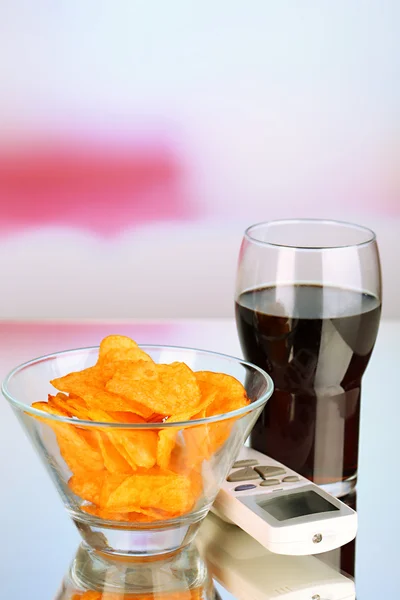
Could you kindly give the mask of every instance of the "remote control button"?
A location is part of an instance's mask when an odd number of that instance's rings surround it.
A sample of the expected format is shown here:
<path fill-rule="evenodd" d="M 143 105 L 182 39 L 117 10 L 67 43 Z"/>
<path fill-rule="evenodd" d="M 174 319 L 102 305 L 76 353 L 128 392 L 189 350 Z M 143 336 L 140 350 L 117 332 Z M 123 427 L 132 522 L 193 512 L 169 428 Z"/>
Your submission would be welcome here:
<path fill-rule="evenodd" d="M 256 487 L 256 485 L 252 484 L 241 484 L 243 485 L 236 486 L 234 489 L 234 491 L 242 491 L 251 489 L 255 489 Z"/>
<path fill-rule="evenodd" d="M 263 478 L 280 475 L 282 475 L 286 473 L 285 469 L 282 468 L 277 466 L 257 466 L 253 469 Z"/>
<path fill-rule="evenodd" d="M 227 481 L 230 482 L 237 482 L 255 479 L 259 479 L 259 476 L 251 467 L 247 467 L 234 472 L 233 472 L 227 477 Z"/>
<path fill-rule="evenodd" d="M 262 481 L 259 485 L 264 487 L 269 486 L 279 485 L 280 481 L 277 479 L 269 479 Z"/>
<path fill-rule="evenodd" d="M 241 459 L 243 460 L 239 460 L 234 463 L 232 468 L 236 468 L 243 467 L 253 466 L 258 464 L 258 461 L 254 459 Z"/>
<path fill-rule="evenodd" d="M 282 482 L 295 482 L 299 481 L 299 477 L 294 475 L 290 476 L 287 476 L 282 479 Z"/>

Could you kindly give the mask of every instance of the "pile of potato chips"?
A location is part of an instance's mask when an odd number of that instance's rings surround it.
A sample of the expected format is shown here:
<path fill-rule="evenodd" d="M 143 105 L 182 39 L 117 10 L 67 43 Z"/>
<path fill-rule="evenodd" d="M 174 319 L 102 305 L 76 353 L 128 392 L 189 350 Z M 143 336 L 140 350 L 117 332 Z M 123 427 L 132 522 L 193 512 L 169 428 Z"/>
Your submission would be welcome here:
<path fill-rule="evenodd" d="M 45 420 L 56 434 L 61 455 L 72 473 L 68 483 L 70 489 L 81 501 L 81 509 L 102 519 L 143 523 L 175 518 L 192 510 L 203 492 L 202 467 L 224 443 L 229 435 L 234 420 L 226 419 L 216 423 L 162 428 L 162 423 L 178 423 L 221 414 L 246 406 L 249 400 L 241 383 L 229 375 L 211 372 L 193 372 L 185 363 L 157 364 L 131 339 L 123 336 L 110 336 L 102 340 L 96 365 L 79 372 L 74 372 L 50 382 L 60 393 L 48 396 L 48 402 L 35 402 L 32 407 L 50 414 L 77 419 L 77 426 Z M 132 429 L 114 428 L 107 425 L 92 427 L 79 426 L 78 420 L 132 424 Z M 138 423 L 154 423 L 155 429 L 134 428 Z"/>

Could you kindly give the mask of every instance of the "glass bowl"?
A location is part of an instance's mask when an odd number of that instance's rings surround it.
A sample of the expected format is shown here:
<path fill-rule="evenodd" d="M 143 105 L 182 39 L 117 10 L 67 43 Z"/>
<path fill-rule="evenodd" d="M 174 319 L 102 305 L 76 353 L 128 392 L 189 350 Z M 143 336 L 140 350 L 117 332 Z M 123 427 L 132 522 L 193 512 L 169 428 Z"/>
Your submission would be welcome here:
<path fill-rule="evenodd" d="M 58 490 L 66 509 L 86 543 L 91 547 L 104 553 L 126 555 L 156 555 L 175 551 L 191 542 L 201 521 L 207 514 L 240 449 L 273 390 L 272 379 L 261 369 L 237 358 L 201 350 L 168 346 L 142 346 L 140 346 L 157 363 L 185 362 L 193 371 L 211 371 L 231 375 L 243 384 L 250 400 L 247 406 L 224 414 L 180 422 L 143 423 L 95 422 L 49 414 L 31 407 L 33 403 L 47 399 L 47 394 L 55 394 L 50 380 L 95 365 L 99 348 L 86 348 L 61 352 L 35 359 L 16 368 L 5 379 L 2 390 L 39 455 Z M 168 456 L 168 466 L 159 472 L 155 465 L 158 458 L 157 452 L 161 443 Z M 129 463 L 132 455 L 141 467 L 133 471 Z M 121 463 L 127 466 L 121 472 Z M 140 512 L 134 509 L 140 505 Z"/>

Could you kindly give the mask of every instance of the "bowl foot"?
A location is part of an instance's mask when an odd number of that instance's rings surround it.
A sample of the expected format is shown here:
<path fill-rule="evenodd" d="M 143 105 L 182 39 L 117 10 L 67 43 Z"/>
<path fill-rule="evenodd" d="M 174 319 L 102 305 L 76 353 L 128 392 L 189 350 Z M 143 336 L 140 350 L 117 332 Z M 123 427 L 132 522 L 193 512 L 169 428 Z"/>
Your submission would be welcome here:
<path fill-rule="evenodd" d="M 189 519 L 182 518 L 178 521 L 163 524 L 157 523 L 144 527 L 137 528 L 126 526 L 118 526 L 114 523 L 108 525 L 107 522 L 97 523 L 79 520 L 75 515 L 71 515 L 74 522 L 86 544 L 95 550 L 111 556 L 141 557 L 163 555 L 176 552 L 189 544 L 193 539 L 205 515 L 201 515 L 193 522 L 193 514 Z"/>

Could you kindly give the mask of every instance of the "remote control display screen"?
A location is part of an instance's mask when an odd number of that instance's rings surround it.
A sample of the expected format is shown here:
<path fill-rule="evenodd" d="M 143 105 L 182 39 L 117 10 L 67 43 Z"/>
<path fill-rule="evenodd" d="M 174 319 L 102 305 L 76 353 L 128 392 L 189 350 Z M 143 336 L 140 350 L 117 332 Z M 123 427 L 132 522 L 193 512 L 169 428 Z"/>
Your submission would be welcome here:
<path fill-rule="evenodd" d="M 314 491 L 308 491 L 277 497 L 272 499 L 264 500 L 257 504 L 279 521 L 282 521 L 304 516 L 327 512 L 338 511 L 339 509 Z"/>

